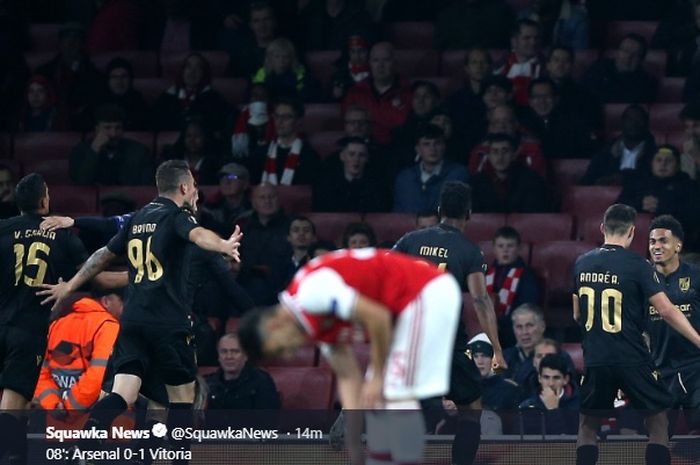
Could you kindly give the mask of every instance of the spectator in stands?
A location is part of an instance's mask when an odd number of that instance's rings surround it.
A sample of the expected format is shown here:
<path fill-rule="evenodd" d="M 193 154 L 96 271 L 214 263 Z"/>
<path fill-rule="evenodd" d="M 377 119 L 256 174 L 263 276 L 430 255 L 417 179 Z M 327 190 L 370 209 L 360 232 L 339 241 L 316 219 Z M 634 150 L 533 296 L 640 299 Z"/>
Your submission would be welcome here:
<path fill-rule="evenodd" d="M 692 63 L 697 60 L 698 44 L 697 40 L 700 35 L 700 4 L 694 0 L 680 0 L 675 3 L 659 23 L 651 42 L 651 47 L 655 49 L 665 49 L 668 54 L 667 71 L 670 76 L 687 76 L 690 72 Z"/>
<path fill-rule="evenodd" d="M 653 136 L 650 131 L 648 112 L 642 107 L 638 105 L 630 105 L 623 111 L 621 125 L 621 136 L 612 141 L 605 149 L 593 156 L 581 183 L 585 185 L 606 185 L 621 184 L 627 176 L 648 170 L 651 159 L 656 152 L 656 144 Z"/>
<path fill-rule="evenodd" d="M 100 90 L 101 76 L 84 51 L 84 29 L 77 23 L 66 23 L 59 29 L 59 53 L 49 62 L 37 68 L 37 74 L 43 75 L 51 82 L 56 93 L 59 111 L 65 113 L 72 128 L 79 130 L 87 129 L 89 125 L 88 109 L 99 96 Z"/>
<path fill-rule="evenodd" d="M 156 20 L 149 23 L 149 49 L 153 49 L 167 53 L 180 53 L 192 50 L 212 50 L 216 41 L 216 20 L 212 17 L 213 11 L 209 8 L 207 3 L 196 2 L 192 0 L 163 0 L 161 9 L 157 9 L 163 13 Z"/>
<path fill-rule="evenodd" d="M 517 345 L 507 348 L 503 351 L 506 362 L 508 366 L 508 370 L 504 375 L 514 380 L 520 385 L 524 385 L 530 372 L 533 368 L 532 362 L 534 354 L 534 349 L 537 344 L 542 341 L 546 327 L 543 312 L 541 308 L 535 304 L 530 303 L 526 303 L 521 305 L 511 312 L 511 319 Z"/>
<path fill-rule="evenodd" d="M 16 182 L 14 172 L 9 166 L 0 163 L 0 220 L 19 215 L 19 211 L 17 208 L 14 198 L 14 191 Z"/>
<path fill-rule="evenodd" d="M 411 93 L 408 83 L 398 75 L 395 69 L 394 47 L 389 42 L 381 42 L 374 45 L 370 52 L 370 64 L 371 74 L 369 79 L 355 84 L 349 91 L 343 103 L 343 110 L 349 106 L 355 104 L 367 108 L 371 115 L 373 123 L 371 131 L 372 136 L 379 144 L 388 145 L 391 141 L 391 131 L 405 122 L 411 108 Z"/>
<path fill-rule="evenodd" d="M 319 173 L 320 160 L 318 155 L 308 143 L 301 136 L 299 132 L 304 112 L 303 104 L 295 100 L 287 99 L 282 99 L 275 105 L 273 115 L 277 136 L 276 140 L 270 143 L 266 149 L 253 154 L 248 161 L 252 179 L 259 179 L 265 183 L 284 185 L 312 185 Z"/>
<path fill-rule="evenodd" d="M 431 209 L 437 209 L 440 191 L 445 181 L 454 180 L 467 182 L 469 177 L 467 170 L 462 166 L 453 163 L 444 159 L 445 151 L 445 141 L 443 131 L 435 125 L 429 124 L 420 128 L 416 135 L 414 151 L 418 154 L 418 161 L 413 166 L 405 168 L 397 174 L 394 186 L 394 212 L 415 212 Z"/>
<path fill-rule="evenodd" d="M 343 248 L 352 249 L 374 247 L 377 245 L 377 240 L 376 235 L 372 227 L 368 223 L 362 222 L 353 222 L 348 224 L 343 234 L 342 243 Z"/>
<path fill-rule="evenodd" d="M 681 170 L 694 180 L 700 179 L 700 102 L 691 102 L 683 108 L 680 114 L 680 118 L 683 123 L 685 131 L 681 157 Z"/>
<path fill-rule="evenodd" d="M 545 67 L 547 76 L 557 85 L 560 104 L 562 108 L 569 112 L 574 112 L 578 114 L 581 119 L 582 117 L 590 128 L 601 129 L 602 121 L 602 115 L 601 106 L 591 94 L 587 88 L 576 82 L 573 78 L 574 52 L 572 49 L 564 47 L 554 47 L 550 50 Z"/>
<path fill-rule="evenodd" d="M 300 11 L 301 23 L 301 29 L 304 33 L 304 45 L 306 50 L 338 50 L 342 49 L 347 38 L 357 31 L 365 30 L 370 26 L 371 20 L 363 5 L 349 0 L 326 0 L 324 1 L 310 2 Z"/>
<path fill-rule="evenodd" d="M 237 28 L 232 27 L 226 28 L 220 36 L 219 42 L 222 49 L 226 50 L 230 56 L 229 67 L 233 76 L 248 78 L 264 65 L 266 48 L 277 36 L 277 21 L 274 9 L 268 1 L 256 1 L 250 3 L 250 8 L 248 26 L 250 33 L 239 33 Z"/>
<path fill-rule="evenodd" d="M 287 260 L 286 269 L 286 278 L 280 291 L 289 284 L 297 271 L 312 258 L 309 254 L 309 249 L 317 240 L 316 236 L 315 225 L 308 217 L 298 215 L 291 218 L 287 239 L 292 249 L 291 258 Z"/>
<path fill-rule="evenodd" d="M 523 416 L 523 434 L 573 434 L 577 432 L 578 421 L 579 399 L 576 391 L 568 394 L 566 388 L 570 380 L 570 374 L 566 363 L 562 357 L 556 354 L 548 354 L 541 360 L 539 367 L 539 374 L 540 392 L 521 403 L 519 407 Z"/>
<path fill-rule="evenodd" d="M 358 137 L 348 137 L 341 140 L 340 165 L 329 166 L 329 171 L 320 177 L 313 190 L 313 211 L 330 212 L 358 212 L 362 213 L 388 211 L 390 207 L 389 196 L 381 182 L 367 172 L 367 165 L 370 157 L 368 144 L 365 140 Z"/>
<path fill-rule="evenodd" d="M 228 106 L 222 96 L 211 87 L 211 68 L 205 57 L 198 53 L 191 53 L 185 59 L 174 84 L 156 99 L 154 106 L 154 124 L 157 130 L 180 130 L 183 126 L 188 117 L 199 115 L 209 130 L 220 136 L 225 124 L 228 113 Z"/>
<path fill-rule="evenodd" d="M 577 113 L 569 111 L 560 105 L 560 101 L 556 85 L 549 78 L 539 78 L 532 81 L 529 88 L 528 107 L 524 110 L 521 120 L 524 127 L 532 134 L 540 140 L 544 154 L 547 159 L 570 158 L 581 158 L 590 157 L 592 153 L 594 140 L 593 131 L 587 127 L 585 120 L 579 117 Z"/>
<path fill-rule="evenodd" d="M 202 225 L 218 232 L 224 237 L 230 234 L 236 221 L 243 215 L 249 212 L 251 207 L 248 197 L 248 190 L 250 183 L 250 176 L 248 170 L 242 165 L 235 163 L 227 163 L 218 172 L 219 191 L 210 199 L 206 199 L 204 209 L 215 224 L 210 225 L 204 224 Z"/>
<path fill-rule="evenodd" d="M 504 213 L 528 213 L 549 211 L 548 190 L 544 179 L 524 164 L 517 161 L 516 156 L 517 145 L 515 140 L 507 134 L 492 134 L 488 136 L 489 147 L 488 164 L 483 171 L 473 176 L 471 184 L 473 191 L 473 208 L 475 212 Z"/>
<path fill-rule="evenodd" d="M 26 99 L 17 122 L 17 132 L 42 132 L 67 129 L 67 123 L 66 119 L 57 106 L 56 96 L 51 84 L 43 75 L 34 75 L 29 81 L 26 91 Z"/>
<path fill-rule="evenodd" d="M 316 258 L 325 254 L 333 251 L 337 249 L 336 245 L 333 242 L 324 240 L 319 240 L 311 245 L 308 250 L 308 254 L 311 259 Z"/>
<path fill-rule="evenodd" d="M 416 230 L 425 229 L 436 225 L 439 223 L 440 219 L 437 211 L 433 210 L 425 210 L 417 213 L 416 218 Z"/>
<path fill-rule="evenodd" d="M 208 132 L 201 119 L 196 116 L 187 121 L 176 142 L 171 146 L 166 146 L 162 155 L 165 160 L 176 159 L 181 159 L 188 162 L 190 169 L 198 184 L 203 185 L 212 185 L 218 183 L 218 171 L 222 164 L 222 156 L 216 145 L 212 135 Z"/>
<path fill-rule="evenodd" d="M 79 185 L 91 185 L 95 184 L 112 185 L 149 185 L 153 183 L 154 167 L 153 158 L 149 152 L 149 148 L 138 142 L 127 138 L 123 136 L 124 131 L 123 126 L 125 118 L 124 112 L 119 106 L 106 105 L 97 109 L 96 118 L 95 135 L 91 141 L 80 142 L 73 150 L 70 156 L 69 170 L 72 182 Z"/>
<path fill-rule="evenodd" d="M 454 130 L 455 126 L 453 122 L 452 118 L 446 108 L 441 106 L 434 111 L 429 123 L 434 125 L 442 129 L 445 136 L 445 158 L 450 161 L 463 165 L 467 165 L 469 151 L 463 138 L 463 134 L 459 134 L 459 132 Z"/>
<path fill-rule="evenodd" d="M 569 392 L 574 392 L 577 388 L 576 370 L 575 365 L 571 357 L 567 352 L 563 351 L 561 345 L 558 341 L 549 338 L 545 338 L 535 345 L 532 360 L 532 368 L 530 369 L 526 366 L 522 366 L 523 370 L 527 369 L 527 375 L 524 371 L 519 375 L 525 379 L 520 387 L 521 391 L 521 399 L 524 400 L 537 394 L 541 391 L 539 377 L 539 368 L 541 360 L 546 356 L 550 354 L 556 354 L 562 357 L 566 363 L 570 374 L 570 381 L 566 387 Z"/>
<path fill-rule="evenodd" d="M 506 2 L 499 0 L 457 0 L 438 14 L 435 26 L 435 44 L 440 49 L 466 49 L 478 46 L 489 48 L 506 48 L 508 43 L 508 37 L 514 18 L 512 10 Z"/>
<path fill-rule="evenodd" d="M 647 51 L 647 42 L 643 37 L 637 34 L 632 33 L 626 35 L 621 41 L 614 59 L 602 58 L 593 64 L 584 77 L 584 83 L 595 96 L 603 103 L 631 103 L 652 102 L 656 99 L 657 81 L 642 67 Z"/>
<path fill-rule="evenodd" d="M 700 196 L 700 187 L 690 179 L 688 175 L 680 170 L 681 159 L 679 151 L 672 145 L 668 144 L 659 145 L 651 161 L 650 170 L 626 178 L 618 202 L 634 207 L 637 211 L 649 213 L 655 216 L 666 214 L 670 214 L 680 221 L 686 231 L 695 231 L 700 211 L 697 200 Z"/>
<path fill-rule="evenodd" d="M 275 138 L 275 129 L 270 118 L 270 110 L 272 105 L 269 91 L 264 84 L 252 84 L 250 91 L 250 103 L 242 108 L 235 124 L 231 141 L 232 157 L 244 159 L 266 148 Z"/>
<path fill-rule="evenodd" d="M 248 363 L 247 358 L 240 345 L 238 337 L 235 333 L 227 333 L 220 338 L 217 347 L 219 368 L 216 372 L 205 377 L 209 390 L 207 405 L 208 410 L 241 410 L 266 409 L 275 410 L 280 408 L 281 402 L 279 394 L 272 378 L 267 372 Z"/>
<path fill-rule="evenodd" d="M 504 347 L 513 346 L 515 342 L 510 315 L 512 310 L 526 303 L 537 304 L 540 300 L 540 290 L 535 273 L 526 263 L 520 255 L 521 237 L 517 230 L 509 226 L 504 226 L 497 230 L 493 238 L 493 248 L 495 260 L 488 268 L 486 275 L 487 291 L 496 297 L 494 308 L 498 319 L 499 335 Z"/>
<path fill-rule="evenodd" d="M 358 34 L 349 36 L 342 50 L 342 55 L 336 62 L 336 71 L 333 76 L 331 93 L 333 100 L 340 100 L 344 99 L 349 89 L 357 83 L 367 80 L 370 76 L 369 55 L 369 43 L 366 37 Z"/>
<path fill-rule="evenodd" d="M 492 367 L 493 353 L 493 348 L 491 343 L 485 333 L 479 333 L 470 340 L 468 347 L 481 376 L 481 385 L 482 391 L 481 400 L 483 409 L 498 411 L 515 409 L 518 404 L 520 396 L 518 384 L 514 381 L 494 372 Z"/>
<path fill-rule="evenodd" d="M 98 0 L 91 2 L 96 6 L 97 10 L 88 29 L 86 43 L 86 49 L 92 54 L 96 53 L 129 50 L 137 50 L 142 48 L 148 17 L 142 6 L 142 3 L 135 0 L 110 0 L 102 1 Z"/>
<path fill-rule="evenodd" d="M 270 43 L 266 49 L 264 64 L 252 75 L 252 82 L 256 84 L 264 84 L 276 98 L 291 98 L 300 99 L 307 102 L 316 100 L 318 91 L 316 84 L 298 59 L 296 50 L 293 43 L 289 39 L 283 38 L 277 38 Z"/>
<path fill-rule="evenodd" d="M 250 215 L 239 219 L 238 223 L 242 225 L 242 230 L 247 240 L 246 244 L 241 244 L 241 262 L 239 280 L 240 284 L 248 293 L 257 305 L 270 305 L 276 301 L 277 292 L 283 285 L 286 278 L 286 265 L 292 253 L 287 237 L 289 232 L 289 219 L 280 207 L 277 186 L 267 183 L 263 183 L 253 188 L 251 195 L 251 201 L 253 209 Z"/>
<path fill-rule="evenodd" d="M 495 72 L 505 76 L 513 82 L 515 101 L 520 105 L 527 105 L 529 84 L 534 79 L 539 77 L 543 68 L 543 60 L 541 56 L 540 27 L 538 23 L 527 19 L 518 21 L 511 34 L 511 53 L 507 56 L 506 63 Z"/>
<path fill-rule="evenodd" d="M 589 45 L 589 28 L 587 14 L 584 8 L 576 4 L 571 0 L 540 0 L 530 7 L 520 11 L 519 18 L 535 21 L 540 24 L 542 35 L 542 40 L 545 45 L 561 46 L 573 49 L 587 49 Z"/>
<path fill-rule="evenodd" d="M 490 134 L 505 134 L 511 137 L 516 143 L 516 160 L 531 169 L 541 177 L 546 179 L 546 163 L 539 142 L 520 130 L 519 122 L 512 107 L 501 104 L 488 112 L 488 125 L 486 138 L 472 150 L 469 156 L 469 173 L 475 174 L 483 171 L 489 164 L 490 145 L 488 139 Z"/>
<path fill-rule="evenodd" d="M 113 104 L 121 106 L 124 110 L 126 115 L 125 129 L 129 131 L 144 131 L 152 128 L 152 124 L 150 118 L 150 110 L 144 98 L 140 92 L 133 87 L 133 81 L 134 77 L 132 65 L 129 61 L 119 57 L 110 61 L 106 67 L 107 83 L 104 94 L 100 100 L 100 104 Z"/>

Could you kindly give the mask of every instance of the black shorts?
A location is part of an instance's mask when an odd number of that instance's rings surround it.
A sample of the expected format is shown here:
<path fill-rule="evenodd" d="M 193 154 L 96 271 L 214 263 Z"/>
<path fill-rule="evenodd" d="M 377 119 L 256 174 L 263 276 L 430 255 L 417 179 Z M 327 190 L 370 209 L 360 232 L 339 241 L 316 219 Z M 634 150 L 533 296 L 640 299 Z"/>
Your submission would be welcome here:
<path fill-rule="evenodd" d="M 451 370 L 450 385 L 450 391 L 446 397 L 459 405 L 467 405 L 475 401 L 481 397 L 481 392 L 480 381 L 481 377 L 479 371 L 474 362 L 470 351 L 458 351 L 456 350 L 453 355 Z"/>
<path fill-rule="evenodd" d="M 128 322 L 122 322 L 113 357 L 116 374 L 125 373 L 138 375 L 143 380 L 152 377 L 166 385 L 180 385 L 194 381 L 197 373 L 196 352 L 193 333 L 191 329 L 179 328 L 169 328 L 160 326 Z"/>
<path fill-rule="evenodd" d="M 20 394 L 28 400 L 33 398 L 34 393 L 46 348 L 47 340 L 46 334 L 38 335 L 12 326 L 0 325 L 0 389 L 9 389 Z"/>
<path fill-rule="evenodd" d="M 659 374 L 651 365 L 643 365 L 630 367 L 612 366 L 598 366 L 586 368 L 581 384 L 580 396 L 581 400 L 581 412 L 588 415 L 608 415 L 613 409 L 617 391 L 621 389 L 630 401 L 632 408 L 638 410 L 644 415 L 650 415 L 670 408 L 672 404 L 672 399 Z"/>
<path fill-rule="evenodd" d="M 686 367 L 678 371 L 672 375 L 666 376 L 663 379 L 664 383 L 670 392 L 673 398 L 673 409 L 682 408 L 688 410 L 700 411 L 700 367 L 696 365 L 692 366 Z"/>

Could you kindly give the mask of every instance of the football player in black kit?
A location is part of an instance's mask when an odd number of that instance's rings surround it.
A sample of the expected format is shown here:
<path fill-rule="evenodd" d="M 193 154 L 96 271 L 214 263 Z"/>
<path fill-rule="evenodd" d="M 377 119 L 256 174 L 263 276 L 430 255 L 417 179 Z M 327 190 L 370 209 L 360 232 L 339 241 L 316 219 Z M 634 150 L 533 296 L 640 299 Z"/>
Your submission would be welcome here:
<path fill-rule="evenodd" d="M 204 249 L 219 252 L 239 260 L 240 230 L 236 229 L 229 239 L 224 240 L 215 233 L 199 226 L 194 218 L 186 209 L 196 203 L 198 191 L 186 161 L 172 160 L 161 164 L 156 172 L 157 198 L 134 214 L 106 246 L 95 252 L 81 269 L 69 282 L 46 287 L 40 294 L 48 296 L 43 303 L 55 300 L 54 307 L 68 295 L 106 266 L 116 257 L 126 255 L 128 259 L 129 293 L 121 319 L 121 327 L 114 353 L 115 376 L 112 392 L 93 407 L 84 428 L 106 429 L 116 417 L 135 401 L 146 373 L 155 373 L 166 386 L 169 400 L 169 422 L 182 425 L 192 421 L 191 410 L 195 394 L 196 365 L 189 314 L 188 280 L 191 249 L 188 244 L 193 243 Z"/>
<path fill-rule="evenodd" d="M 674 409 L 683 408 L 686 412 L 686 420 L 692 429 L 700 429 L 700 350 L 672 329 L 663 321 L 654 307 L 650 305 L 648 328 L 651 343 L 652 357 L 661 375 L 662 381 L 671 392 Z M 652 220 L 649 230 L 649 252 L 666 294 L 679 311 L 683 313 L 694 328 L 700 332 L 700 267 L 683 262 L 679 255 L 683 248 L 684 233 L 682 226 L 675 218 L 669 215 L 662 215 Z"/>
<path fill-rule="evenodd" d="M 486 267 L 482 251 L 472 242 L 463 235 L 471 212 L 471 188 L 460 181 L 448 181 L 442 188 L 438 210 L 440 221 L 438 225 L 408 233 L 395 244 L 394 250 L 420 257 L 453 274 L 464 290 L 468 290 L 472 297 L 479 322 L 494 347 L 493 367 L 496 372 L 507 368 L 498 337 L 497 322 L 492 302 L 486 290 L 485 273 Z M 480 374 L 472 359 L 464 326 L 460 318 L 452 363 L 450 391 L 446 397 L 462 411 L 473 410 L 473 415 L 461 414 L 452 448 L 452 464 L 459 465 L 472 464 L 477 452 L 480 438 L 480 415 L 481 405 Z"/>
<path fill-rule="evenodd" d="M 41 305 L 41 299 L 36 296 L 37 287 L 45 283 L 56 283 L 59 277 L 71 277 L 87 257 L 87 252 L 79 239 L 68 230 L 53 232 L 44 231 L 39 227 L 43 216 L 49 213 L 49 191 L 41 175 L 33 173 L 20 180 L 15 189 L 15 199 L 20 215 L 0 222 L 0 388 L 2 392 L 0 399 L 0 460 L 5 453 L 9 452 L 9 463 L 24 463 L 26 459 L 26 425 L 22 412 L 31 400 L 38 377 L 45 349 L 49 322 L 49 310 Z"/>
<path fill-rule="evenodd" d="M 581 410 L 577 446 L 577 465 L 593 465 L 598 460 L 597 435 L 601 415 L 609 415 L 618 390 L 622 390 L 630 400 L 632 407 L 643 411 L 649 436 L 645 461 L 649 465 L 670 465 L 667 410 L 672 404 L 671 396 L 661 381 L 648 351 L 642 334 L 645 328 L 648 303 L 652 305 L 663 319 L 696 346 L 700 348 L 700 336 L 666 296 L 658 274 L 644 258 L 628 250 L 634 236 L 636 211 L 627 205 L 615 204 L 606 210 L 601 230 L 605 238 L 604 245 L 579 257 L 574 268 L 575 293 L 573 297 L 573 316 L 582 328 L 585 370 L 581 388 Z"/>

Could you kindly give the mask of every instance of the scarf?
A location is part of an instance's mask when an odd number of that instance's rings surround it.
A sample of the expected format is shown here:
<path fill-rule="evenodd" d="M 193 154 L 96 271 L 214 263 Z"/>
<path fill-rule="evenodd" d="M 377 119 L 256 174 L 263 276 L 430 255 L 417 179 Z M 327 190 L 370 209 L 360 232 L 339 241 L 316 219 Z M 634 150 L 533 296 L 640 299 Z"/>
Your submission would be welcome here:
<path fill-rule="evenodd" d="M 275 185 L 291 185 L 293 180 L 294 175 L 300 161 L 300 154 L 303 144 L 300 138 L 296 138 L 293 142 L 289 153 L 286 158 L 284 170 L 280 180 L 278 180 L 277 171 L 277 152 L 278 142 L 274 142 L 270 144 L 265 162 L 264 169 L 262 176 L 261 183 L 269 183 Z"/>
<path fill-rule="evenodd" d="M 245 105 L 234 125 L 232 137 L 231 136 L 232 152 L 234 158 L 243 158 L 249 156 L 251 125 L 249 124 L 250 114 L 249 106 Z M 255 142 L 259 146 L 263 140 L 266 144 L 272 142 L 276 137 L 274 125 L 272 119 L 265 124 L 264 133 L 258 133 Z"/>
<path fill-rule="evenodd" d="M 500 286 L 496 294 L 495 311 L 498 319 L 508 314 L 515 299 L 519 282 L 524 271 L 524 267 L 511 267 L 508 271 Z M 487 291 L 492 295 L 497 287 L 496 278 L 496 266 L 491 266 L 486 275 L 486 279 Z"/>
<path fill-rule="evenodd" d="M 370 71 L 369 65 L 365 64 L 361 65 L 352 65 L 348 62 L 348 67 L 349 73 L 351 77 L 355 83 L 365 80 L 369 77 Z"/>

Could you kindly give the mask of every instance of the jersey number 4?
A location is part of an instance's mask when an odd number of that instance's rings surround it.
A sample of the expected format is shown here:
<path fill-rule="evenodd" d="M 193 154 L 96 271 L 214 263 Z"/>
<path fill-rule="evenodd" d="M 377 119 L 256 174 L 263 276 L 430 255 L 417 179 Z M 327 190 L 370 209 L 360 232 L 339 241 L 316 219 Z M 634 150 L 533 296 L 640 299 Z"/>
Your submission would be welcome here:
<path fill-rule="evenodd" d="M 41 242 L 35 242 L 30 245 L 25 260 L 25 245 L 20 243 L 14 244 L 14 251 L 16 259 L 15 264 L 15 286 L 18 286 L 22 276 L 24 282 L 27 286 L 34 287 L 43 284 L 48 265 L 45 259 L 40 257 L 38 253 L 43 253 L 47 258 L 50 252 L 50 246 Z M 25 274 L 25 267 L 36 266 L 37 269 L 35 277 L 31 277 Z"/>
<path fill-rule="evenodd" d="M 614 333 L 619 333 L 622 329 L 622 294 L 618 289 L 608 288 L 602 291 L 600 296 L 601 300 L 601 312 L 602 328 L 605 332 Z M 579 298 L 585 296 L 587 302 L 585 327 L 586 331 L 590 331 L 594 325 L 596 292 L 592 287 L 585 286 L 580 288 L 578 292 Z M 611 316 L 611 306 L 613 310 Z"/>
<path fill-rule="evenodd" d="M 132 265 L 136 270 L 136 274 L 134 278 L 134 283 L 140 283 L 147 271 L 147 279 L 150 281 L 156 281 L 162 277 L 164 271 L 160 262 L 157 258 L 151 251 L 151 236 L 146 240 L 145 251 L 143 240 L 139 239 L 131 239 L 128 243 L 128 257 Z"/>

